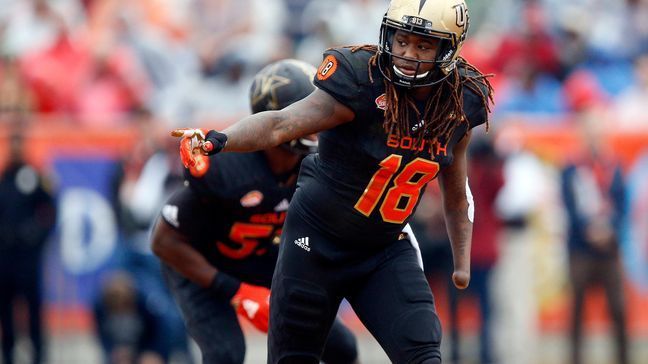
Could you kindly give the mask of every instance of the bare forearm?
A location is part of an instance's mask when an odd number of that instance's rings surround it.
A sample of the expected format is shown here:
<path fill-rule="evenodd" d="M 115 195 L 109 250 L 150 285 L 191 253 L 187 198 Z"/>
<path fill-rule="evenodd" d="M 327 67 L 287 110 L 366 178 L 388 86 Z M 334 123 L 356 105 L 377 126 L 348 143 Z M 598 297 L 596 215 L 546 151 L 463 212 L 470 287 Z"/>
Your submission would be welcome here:
<path fill-rule="evenodd" d="M 277 145 L 283 142 L 282 135 L 285 131 L 281 125 L 286 123 L 286 114 L 274 111 L 269 111 L 250 115 L 222 131 L 227 135 L 228 140 L 225 149 L 227 151 L 246 152 L 266 149 Z"/>
<path fill-rule="evenodd" d="M 445 206 L 445 219 L 448 233 L 451 243 L 455 270 L 464 270 L 470 273 L 470 260 L 473 224 L 468 218 L 468 206 L 464 202 L 463 206 Z"/>
<path fill-rule="evenodd" d="M 453 256 L 454 271 L 452 277 L 453 282 L 458 289 L 466 289 L 470 280 L 470 264 L 471 250 L 472 228 L 472 219 L 469 215 L 469 207 L 465 192 L 458 191 L 452 187 L 450 188 L 454 191 L 444 198 L 444 212 L 448 234 L 450 239 Z M 463 193 L 464 199 L 460 198 Z M 457 184 L 453 184 L 455 188 Z"/>
<path fill-rule="evenodd" d="M 443 197 L 443 202 L 446 225 L 452 248 L 454 266 L 453 281 L 457 288 L 467 288 L 470 278 L 470 262 L 472 231 L 472 211 L 469 211 L 472 200 L 467 180 L 467 167 L 466 152 L 470 134 L 459 142 L 454 148 L 455 158 L 453 164 L 442 171 L 439 179 Z"/>
<path fill-rule="evenodd" d="M 354 119 L 353 111 L 338 102 L 324 91 L 316 90 L 309 96 L 279 111 L 268 111 L 250 115 L 222 131 L 228 137 L 225 151 L 250 151 L 266 149 L 288 141 L 329 129 L 343 123 L 348 122 Z"/>

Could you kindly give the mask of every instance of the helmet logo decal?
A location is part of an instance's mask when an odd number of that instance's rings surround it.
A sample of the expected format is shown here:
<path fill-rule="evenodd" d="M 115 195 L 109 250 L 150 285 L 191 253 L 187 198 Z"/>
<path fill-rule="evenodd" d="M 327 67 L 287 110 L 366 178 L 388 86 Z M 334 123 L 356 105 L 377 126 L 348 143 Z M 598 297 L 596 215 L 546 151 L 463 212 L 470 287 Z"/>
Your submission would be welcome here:
<path fill-rule="evenodd" d="M 419 7 L 419 15 L 421 11 L 426 2 L 426 0 L 420 0 Z"/>
<path fill-rule="evenodd" d="M 318 80 L 322 81 L 327 79 L 336 71 L 338 62 L 336 58 L 332 55 L 328 55 L 323 61 L 318 70 L 316 76 Z"/>
<path fill-rule="evenodd" d="M 266 74 L 259 78 L 255 79 L 255 84 L 253 88 L 255 91 L 251 98 L 251 104 L 255 105 L 263 100 L 268 95 L 272 96 L 267 101 L 268 105 L 264 105 L 265 109 L 274 110 L 278 109 L 277 90 L 282 87 L 291 83 L 290 79 L 277 74 L 275 71 Z"/>
<path fill-rule="evenodd" d="M 456 13 L 456 25 L 460 27 L 464 27 L 466 25 L 467 21 L 467 11 L 466 7 L 464 3 L 460 3 L 452 7 L 455 9 Z"/>
<path fill-rule="evenodd" d="M 382 110 L 386 110 L 387 106 L 386 98 L 386 94 L 384 93 L 383 93 L 375 99 L 376 106 L 377 108 Z"/>

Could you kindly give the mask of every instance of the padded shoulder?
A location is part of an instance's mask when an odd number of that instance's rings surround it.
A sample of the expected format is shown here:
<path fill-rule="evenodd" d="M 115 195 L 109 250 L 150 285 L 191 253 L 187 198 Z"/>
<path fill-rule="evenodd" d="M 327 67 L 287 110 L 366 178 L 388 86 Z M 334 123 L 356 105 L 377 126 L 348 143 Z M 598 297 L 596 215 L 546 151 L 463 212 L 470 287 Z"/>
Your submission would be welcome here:
<path fill-rule="evenodd" d="M 339 102 L 350 108 L 357 113 L 366 105 L 367 100 L 367 96 L 371 91 L 369 60 L 373 53 L 368 50 L 359 49 L 354 52 L 351 48 L 345 47 L 340 48 L 333 48 L 326 51 L 323 56 L 323 61 L 317 71 L 314 81 L 315 86 L 330 94 Z"/>

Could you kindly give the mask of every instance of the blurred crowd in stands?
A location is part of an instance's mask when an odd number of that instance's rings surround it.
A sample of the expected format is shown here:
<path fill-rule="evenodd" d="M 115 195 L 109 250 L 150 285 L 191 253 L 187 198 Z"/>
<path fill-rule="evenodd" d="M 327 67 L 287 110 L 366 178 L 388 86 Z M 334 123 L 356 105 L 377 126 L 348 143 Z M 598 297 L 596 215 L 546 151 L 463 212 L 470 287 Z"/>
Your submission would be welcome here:
<path fill-rule="evenodd" d="M 332 45 L 376 43 L 380 18 L 386 7 L 387 0 L 153 0 L 131 1 L 117 0 L 4 0 L 0 12 L 0 111 L 21 110 L 63 116 L 75 123 L 108 126 L 128 123 L 134 113 L 147 110 L 168 127 L 214 121 L 225 123 L 247 112 L 245 98 L 249 77 L 264 65 L 279 58 L 294 57 L 319 65 L 322 50 Z M 641 108 L 648 86 L 648 2 L 641 0 L 579 0 L 566 3 L 558 0 L 495 0 L 491 1 L 468 1 L 471 11 L 471 29 L 462 53 L 484 71 L 496 74 L 497 104 L 495 112 L 498 119 L 512 113 L 533 113 L 541 123 L 561 123 L 568 112 L 593 102 L 605 102 L 614 110 L 616 126 L 628 129 L 643 127 Z"/>
<path fill-rule="evenodd" d="M 252 75 L 271 61 L 291 56 L 318 66 L 324 48 L 348 44 L 376 44 L 386 0 L 0 0 L 0 121 L 20 126 L 55 122 L 86 128 L 135 127 L 144 136 L 121 160 L 111 181 L 111 202 L 119 225 L 121 241 L 129 247 L 117 260 L 122 271 L 107 280 L 94 305 L 98 334 L 106 351 L 106 362 L 135 350 L 158 351 L 160 361 L 168 360 L 174 350 L 188 356 L 178 314 L 157 276 L 156 263 L 148 248 L 148 230 L 169 188 L 182 180 L 174 139 L 159 137 L 158 130 L 201 125 L 220 128 L 249 113 L 247 99 Z M 573 264 L 588 265 L 578 258 L 584 249 L 572 240 L 582 208 L 569 193 L 561 164 L 550 165 L 525 149 L 518 133 L 505 131 L 508 125 L 586 128 L 594 124 L 599 133 L 585 133 L 601 142 L 601 132 L 647 133 L 648 125 L 648 0 L 467 0 L 471 13 L 470 32 L 461 53 L 484 72 L 494 74 L 495 102 L 489 134 L 475 134 L 471 182 L 477 204 L 471 290 L 460 294 L 445 286 L 449 316 L 450 342 L 458 344 L 463 323 L 456 317 L 464 296 L 477 293 L 481 320 L 479 360 L 483 363 L 534 363 L 538 353 L 538 314 L 560 298 L 570 278 L 580 280 L 576 296 L 582 298 L 588 275 Z M 421 243 L 430 280 L 448 282 L 450 253 L 436 190 L 429 188 L 412 223 Z M 593 162 L 599 155 L 584 147 L 582 151 L 558 162 L 576 164 L 577 176 L 589 182 L 598 205 L 589 205 L 609 230 L 620 229 L 613 206 L 625 203 L 609 193 L 612 178 Z M 627 362 L 626 326 L 622 288 L 616 281 L 613 314 L 619 351 L 616 363 Z M 618 270 L 620 237 L 602 239 L 618 247 L 609 251 L 607 269 Z M 164 328 L 165 337 L 152 344 L 150 317 L 163 317 L 154 324 Z M 580 318 L 575 318 L 571 328 L 574 348 L 580 348 Z M 461 346 L 452 344 L 450 359 L 460 362 Z M 142 328 L 123 318 L 139 313 Z M 126 351 L 109 352 L 119 342 L 130 345 Z M 574 364 L 583 359 L 574 353 Z M 573 310 L 583 310 L 578 301 Z"/>

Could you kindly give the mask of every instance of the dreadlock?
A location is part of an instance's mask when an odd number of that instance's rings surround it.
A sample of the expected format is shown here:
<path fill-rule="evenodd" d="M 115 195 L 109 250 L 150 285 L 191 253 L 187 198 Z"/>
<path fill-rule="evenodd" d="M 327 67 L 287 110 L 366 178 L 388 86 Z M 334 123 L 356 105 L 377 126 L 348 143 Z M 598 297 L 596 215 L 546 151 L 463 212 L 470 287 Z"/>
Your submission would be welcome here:
<path fill-rule="evenodd" d="M 423 138 L 418 142 L 423 143 L 427 140 L 433 143 L 441 139 L 448 141 L 456 127 L 462 122 L 468 122 L 463 109 L 463 86 L 467 87 L 478 95 L 482 95 L 482 102 L 487 111 L 486 122 L 487 132 L 489 128 L 488 115 L 493 98 L 493 89 L 488 79 L 492 74 L 484 75 L 478 69 L 460 56 L 456 65 L 450 75 L 440 82 L 426 102 L 423 112 L 418 109 L 413 98 L 408 94 L 407 89 L 398 87 L 385 80 L 387 108 L 384 113 L 385 118 L 383 126 L 387 133 L 395 133 L 398 137 L 411 136 L 411 120 L 424 121 Z M 374 53 L 368 61 L 369 80 L 373 83 L 372 68 L 376 66 L 379 54 L 377 46 L 373 45 L 349 46 L 352 53 L 362 49 Z M 412 112 L 415 113 L 416 118 L 412 118 Z M 460 74 L 461 69 L 466 70 Z"/>

